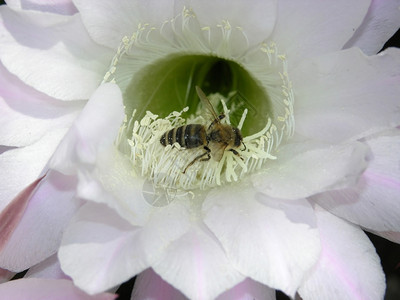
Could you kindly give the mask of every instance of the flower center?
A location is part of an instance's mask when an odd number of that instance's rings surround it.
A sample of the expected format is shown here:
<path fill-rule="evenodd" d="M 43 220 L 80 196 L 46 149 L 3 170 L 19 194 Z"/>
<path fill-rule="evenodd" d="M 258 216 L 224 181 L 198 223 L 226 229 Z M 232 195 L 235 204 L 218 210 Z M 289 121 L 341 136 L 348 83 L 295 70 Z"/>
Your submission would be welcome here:
<path fill-rule="evenodd" d="M 275 44 L 267 41 L 251 48 L 248 47 L 245 33 L 239 28 L 232 27 L 227 20 L 215 28 L 200 27 L 190 10 L 185 10 L 173 20 L 165 21 L 160 29 L 141 24 L 130 38 L 124 38 L 103 81 L 115 81 L 123 90 L 126 118 L 116 142 L 119 150 L 129 156 L 136 173 L 147 178 L 159 189 L 176 194 L 190 192 L 196 189 L 204 189 L 239 180 L 248 173 L 260 168 L 270 159 L 276 159 L 276 150 L 280 143 L 292 135 L 294 127 L 293 112 L 293 93 L 287 72 L 286 57 L 279 53 Z M 242 141 L 224 147 L 221 158 L 216 159 L 217 146 L 209 130 L 216 124 L 228 129 L 237 128 L 243 137 Z M 224 114 L 225 118 L 215 121 L 201 102 L 195 88 L 201 87 L 217 115 Z M 199 134 L 192 123 L 205 132 L 196 147 L 190 147 L 191 142 L 184 142 Z M 236 45 L 241 44 L 246 45 L 242 51 L 238 51 Z M 163 136 L 171 140 L 164 143 L 160 142 Z M 176 133 L 190 127 L 186 134 Z M 210 41 L 220 41 L 216 44 Z"/>

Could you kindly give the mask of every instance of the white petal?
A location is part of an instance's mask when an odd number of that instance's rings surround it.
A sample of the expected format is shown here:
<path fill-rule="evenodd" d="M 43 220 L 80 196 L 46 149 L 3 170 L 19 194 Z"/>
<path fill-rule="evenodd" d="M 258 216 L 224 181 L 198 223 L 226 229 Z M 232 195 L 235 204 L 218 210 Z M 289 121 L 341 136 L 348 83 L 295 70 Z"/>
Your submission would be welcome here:
<path fill-rule="evenodd" d="M 26 147 L 8 150 L 0 155 L 0 180 L 1 184 L 0 195 L 0 211 L 22 190 L 41 175 L 47 163 L 63 136 L 65 135 L 66 129 L 60 129 L 58 130 L 51 131 L 43 136 L 40 140 L 31 145 Z"/>
<path fill-rule="evenodd" d="M 74 123 L 57 149 L 50 163 L 50 167 L 58 170 L 66 174 L 72 174 L 76 173 L 76 169 L 79 164 L 94 164 L 96 158 L 96 154 L 104 147 L 109 148 L 113 143 L 116 138 L 124 117 L 124 111 L 121 92 L 117 85 L 110 83 L 100 86 L 91 97 L 79 116 Z"/>
<path fill-rule="evenodd" d="M 400 0 L 373 0 L 366 16 L 361 26 L 357 29 L 352 38 L 346 43 L 345 48 L 350 48 L 355 46 L 360 48 L 368 55 L 372 55 L 377 53 L 381 50 L 385 43 L 400 27 Z"/>
<path fill-rule="evenodd" d="M 108 151 L 104 150 L 98 156 L 95 166 L 88 164 L 83 164 L 79 166 L 79 181 L 77 189 L 77 195 L 83 199 L 105 204 L 119 213 L 120 216 L 124 218 L 133 225 L 137 225 L 141 226 L 145 224 L 154 207 L 147 202 L 144 196 L 144 186 L 146 182 L 143 178 L 134 173 L 132 170 L 131 162 L 127 156 L 114 149 Z"/>
<path fill-rule="evenodd" d="M 4 299 L 13 300 L 47 300 L 51 299 L 64 300 L 111 300 L 116 299 L 117 295 L 106 293 L 91 296 L 86 294 L 74 286 L 70 280 L 63 280 L 30 278 L 28 279 L 21 279 L 10 281 L 0 285 L 0 294 Z"/>
<path fill-rule="evenodd" d="M 216 300 L 253 300 L 257 299 L 270 300 L 274 300 L 276 299 L 275 295 L 275 291 L 267 286 L 248 278 L 246 279 L 231 289 L 225 292 L 219 296 Z"/>
<path fill-rule="evenodd" d="M 153 263 L 152 268 L 166 281 L 178 289 L 190 299 L 213 299 L 218 295 L 242 281 L 245 278 L 235 270 L 220 245 L 211 232 L 202 224 L 195 225 L 185 234 L 167 247 L 156 263 Z"/>
<path fill-rule="evenodd" d="M 153 207 L 145 201 L 142 191 L 144 180 L 133 171 L 128 157 L 115 149 L 114 142 L 118 135 L 119 128 L 122 123 L 124 116 L 121 91 L 115 84 L 103 84 L 94 94 L 56 151 L 50 163 L 50 167 L 65 173 L 78 175 L 79 181 L 77 188 L 77 194 L 80 198 L 106 204 L 115 210 L 130 223 L 134 225 L 142 225 L 146 222 L 147 218 Z"/>
<path fill-rule="evenodd" d="M 342 49 L 343 45 L 347 42 L 361 23 L 368 9 L 371 0 L 355 0 L 350 2 L 346 0 L 333 1 L 307 0 L 300 1 L 282 0 L 278 2 L 278 14 L 277 23 L 271 38 L 272 41 L 276 42 L 279 50 L 285 53 L 290 60 L 290 66 L 294 66 L 302 59 L 312 57 Z"/>
<path fill-rule="evenodd" d="M 24 214 L 20 222 L 14 231 L 11 237 L 0 253 L 0 266 L 13 271 L 20 272 L 36 264 L 50 256 L 56 252 L 60 244 L 63 232 L 70 219 L 81 203 L 72 200 L 75 190 L 76 181 L 73 177 L 69 177 L 55 172 L 49 172 L 45 178 L 40 184 L 31 198 Z"/>
<path fill-rule="evenodd" d="M 122 219 L 113 211 L 102 205 L 96 205 L 91 203 L 82 207 L 76 215 L 64 233 L 62 244 L 59 250 L 58 256 L 60 261 L 62 270 L 74 280 L 75 285 L 91 294 L 104 291 L 113 287 L 127 280 L 148 267 L 143 250 L 136 243 L 135 236 L 137 232 L 130 224 Z"/>
<path fill-rule="evenodd" d="M 67 15 L 71 15 L 77 12 L 77 10 L 72 1 L 73 0 L 7 0 L 7 5 L 14 9 L 37 10 L 39 11 L 57 13 Z"/>
<path fill-rule="evenodd" d="M 34 11 L 14 11 L 6 6 L 0 6 L 1 15 L 0 38 L 0 58 L 5 67 L 12 73 L 18 76 L 22 81 L 38 90 L 56 98 L 66 100 L 87 99 L 101 82 L 108 68 L 113 52 L 94 43 L 89 36 L 81 22 L 79 14 L 72 16 L 65 16 Z"/>
<path fill-rule="evenodd" d="M 80 198 L 106 204 L 115 210 L 130 223 L 134 225 L 142 225 L 146 222 L 147 218 L 153 207 L 144 200 L 143 193 L 144 180 L 133 171 L 128 157 L 115 149 L 114 142 L 117 136 L 124 117 L 124 111 L 121 93 L 117 85 L 109 83 L 101 86 L 93 95 L 57 149 L 49 166 L 66 174 L 77 174 L 79 181 L 77 188 L 77 194 Z"/>
<path fill-rule="evenodd" d="M 63 273 L 61 269 L 60 264 L 57 257 L 57 254 L 55 254 L 38 264 L 30 268 L 26 274 L 25 274 L 24 278 L 37 278 L 58 279 L 71 279 Z"/>
<path fill-rule="evenodd" d="M 311 198 L 320 205 L 330 212 L 351 222 L 373 231 L 400 231 L 400 130 L 397 129 L 381 135 L 370 138 L 365 142 L 371 147 L 372 153 L 372 157 L 367 169 L 356 186 L 342 190 L 328 192 Z"/>
<path fill-rule="evenodd" d="M 187 300 L 187 298 L 178 290 L 166 282 L 156 273 L 150 268 L 141 273 L 135 280 L 134 288 L 132 292 L 131 300 L 137 300 L 141 299 L 152 300 Z"/>
<path fill-rule="evenodd" d="M 330 299 L 334 300 L 339 299 L 372 299 L 383 299 L 385 288 L 385 280 L 378 255 L 376 253 L 373 245 L 361 229 L 346 222 L 321 209 L 316 211 L 317 221 L 322 243 L 322 250 L 320 259 L 318 263 L 299 289 L 300 296 L 304 299 Z"/>
<path fill-rule="evenodd" d="M 234 29 L 239 28 L 244 32 L 249 42 L 250 46 L 263 41 L 271 34 L 275 24 L 277 13 L 277 6 L 275 0 L 253 1 L 250 6 L 247 0 L 240 0 L 233 3 L 229 0 L 217 1 L 213 2 L 211 6 L 200 0 L 192 0 L 188 6 L 193 8 L 193 10 L 202 28 L 205 27 L 210 27 L 214 33 L 216 30 L 220 35 L 217 36 L 221 39 L 222 38 L 221 29 L 217 27 L 223 25 L 222 21 L 228 21 L 229 23 Z M 239 42 L 244 42 L 241 38 Z"/>
<path fill-rule="evenodd" d="M 312 207 L 306 200 L 297 200 L 285 201 L 266 197 L 265 195 L 258 193 L 252 188 L 239 185 L 212 190 L 206 199 L 204 205 L 205 222 L 216 236 L 222 245 L 230 262 L 243 274 L 272 288 L 281 290 L 293 297 L 305 274 L 317 260 L 320 249 L 319 240 Z"/>
<path fill-rule="evenodd" d="M 2 83 L 0 90 L 0 110 L 2 113 L 0 120 L 0 144 L 10 146 L 24 146 L 29 145 L 37 141 L 50 131 L 57 129 L 68 129 L 82 108 L 84 103 L 83 101 L 65 102 L 59 101 L 39 92 L 32 88 L 26 85 L 15 76 L 9 73 L 0 62 L 0 79 Z"/>
<path fill-rule="evenodd" d="M 169 244 L 184 234 L 189 226 L 189 215 L 184 206 L 176 202 L 162 209 L 154 209 L 152 216 L 144 227 L 133 226 L 122 218 L 114 211 L 101 204 L 89 203 L 80 210 L 65 232 L 59 254 L 62 270 L 68 275 L 72 277 L 76 285 L 90 294 L 106 290 L 123 282 L 141 272 L 150 266 L 153 261 L 158 260 Z"/>
<path fill-rule="evenodd" d="M 139 23 L 144 24 L 148 24 L 151 26 L 159 26 L 165 21 L 173 17 L 174 5 L 174 1 L 170 0 L 149 0 L 145 1 L 129 0 L 112 1 L 102 0 L 75 0 L 74 2 L 80 13 L 86 28 L 91 36 L 97 43 L 111 48 L 116 49 L 124 36 L 131 36 L 133 32 L 137 30 Z"/>
<path fill-rule="evenodd" d="M 277 159 L 269 162 L 266 169 L 252 175 L 252 181 L 255 188 L 263 193 L 272 197 L 284 199 L 298 199 L 303 198 L 328 190 L 341 188 L 354 185 L 367 166 L 367 154 L 368 148 L 361 143 L 355 142 L 350 144 L 333 145 L 313 144 L 309 142 L 301 142 L 296 144 L 289 144 L 282 147 L 277 155 Z"/>
<path fill-rule="evenodd" d="M 376 132 L 384 128 L 393 127 L 400 124 L 400 115 L 398 110 L 400 89 L 400 50 L 392 48 L 377 56 L 367 58 L 359 49 L 353 48 L 306 61 L 290 73 L 296 95 L 296 101 L 294 111 L 296 123 L 296 132 L 308 137 L 333 143 L 357 137 L 362 137 L 369 133 Z"/>

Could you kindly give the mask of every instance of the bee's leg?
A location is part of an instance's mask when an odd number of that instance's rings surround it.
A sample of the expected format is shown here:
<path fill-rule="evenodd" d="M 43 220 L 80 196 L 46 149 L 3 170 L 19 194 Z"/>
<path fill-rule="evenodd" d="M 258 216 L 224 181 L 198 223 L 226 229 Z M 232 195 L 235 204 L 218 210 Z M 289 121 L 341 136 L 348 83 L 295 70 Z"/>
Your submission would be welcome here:
<path fill-rule="evenodd" d="M 186 170 L 198 160 L 202 161 L 206 161 L 210 160 L 211 156 L 210 154 L 211 150 L 206 146 L 204 146 L 204 150 L 206 150 L 206 152 L 198 156 L 187 165 L 183 172 L 184 175 L 186 171 Z M 207 158 L 200 159 L 205 155 L 207 155 Z"/>
<path fill-rule="evenodd" d="M 210 154 L 211 150 L 206 146 L 204 146 L 204 150 L 206 150 L 206 152 L 201 156 L 207 155 L 207 158 L 204 158 L 199 161 L 207 161 L 211 159 L 211 155 Z"/>
<path fill-rule="evenodd" d="M 234 152 L 232 153 L 239 157 L 243 162 L 244 160 L 240 154 L 234 149 L 229 149 L 229 151 Z"/>
<path fill-rule="evenodd" d="M 242 151 L 245 151 L 247 148 L 243 141 L 242 142 L 242 143 L 244 147 L 245 148 L 240 150 Z"/>

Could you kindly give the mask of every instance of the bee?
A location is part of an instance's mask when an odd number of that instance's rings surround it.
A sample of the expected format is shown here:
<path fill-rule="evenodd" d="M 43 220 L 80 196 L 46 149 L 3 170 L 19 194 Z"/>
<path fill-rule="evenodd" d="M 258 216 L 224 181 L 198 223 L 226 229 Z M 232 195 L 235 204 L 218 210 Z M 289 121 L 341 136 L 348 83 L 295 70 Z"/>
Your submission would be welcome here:
<path fill-rule="evenodd" d="M 243 160 L 239 153 L 236 150 L 242 143 L 244 147 L 243 151 L 246 149 L 240 129 L 227 124 L 222 124 L 221 121 L 225 118 L 224 114 L 217 115 L 211 103 L 202 90 L 196 85 L 196 91 L 203 104 L 212 115 L 213 120 L 209 126 L 207 127 L 201 124 L 188 124 L 183 126 L 177 127 L 165 132 L 160 138 L 160 142 L 163 146 L 170 145 L 177 143 L 186 149 L 191 149 L 201 147 L 206 151 L 194 158 L 186 167 L 183 172 L 184 175 L 188 168 L 193 165 L 196 161 L 207 161 L 211 159 L 211 156 L 217 162 L 221 160 L 225 151 L 230 151 Z"/>

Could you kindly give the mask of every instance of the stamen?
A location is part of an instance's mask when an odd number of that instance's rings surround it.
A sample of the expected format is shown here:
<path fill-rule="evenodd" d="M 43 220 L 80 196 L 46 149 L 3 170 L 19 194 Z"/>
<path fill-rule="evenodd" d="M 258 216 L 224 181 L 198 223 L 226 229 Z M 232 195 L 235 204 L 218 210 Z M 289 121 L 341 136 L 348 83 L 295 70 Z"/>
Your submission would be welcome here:
<path fill-rule="evenodd" d="M 244 122 L 248 112 L 248 109 L 246 108 L 243 113 L 239 123 L 238 125 L 238 129 L 240 129 L 241 130 L 243 126 Z"/>
<path fill-rule="evenodd" d="M 264 129 L 253 135 L 243 138 L 246 145 L 246 151 L 239 150 L 243 160 L 230 151 L 226 151 L 219 163 L 213 160 L 196 162 L 183 174 L 185 167 L 198 155 L 204 152 L 203 148 L 185 149 L 177 143 L 163 147 L 160 142 L 160 137 L 166 132 L 174 128 L 185 125 L 186 121 L 180 116 L 189 109 L 186 108 L 180 112 L 173 112 L 163 119 L 149 112 L 139 121 L 133 121 L 134 115 L 122 125 L 116 142 L 119 149 L 121 143 L 126 139 L 130 148 L 130 158 L 137 173 L 153 181 L 156 186 L 168 189 L 174 188 L 180 190 L 204 189 L 239 180 L 247 173 L 261 166 L 264 161 L 270 159 L 275 159 L 275 156 L 270 153 L 273 149 L 274 138 L 273 131 L 275 130 L 270 119 Z M 241 121 L 242 125 L 246 117 L 247 110 L 242 113 Z M 225 103 L 224 112 L 229 118 L 229 111 Z M 210 125 L 203 119 L 197 117 L 197 121 L 202 120 L 205 126 Z M 127 130 L 132 127 L 131 132 Z"/>
<path fill-rule="evenodd" d="M 231 125 L 230 119 L 229 117 L 230 111 L 227 107 L 225 102 L 221 97 L 221 103 L 223 107 L 225 118 L 226 123 L 229 125 Z"/>

